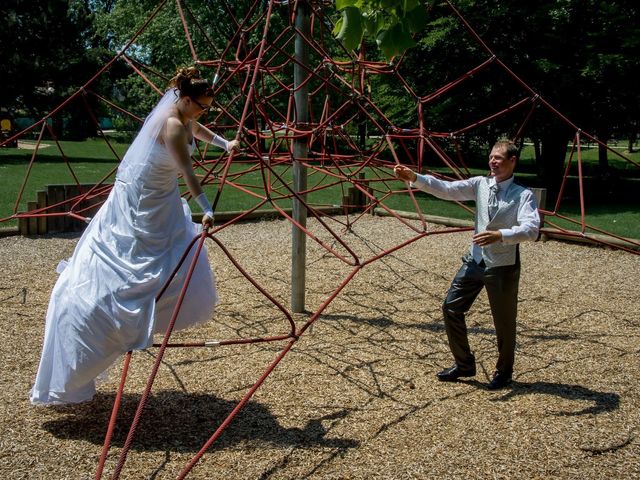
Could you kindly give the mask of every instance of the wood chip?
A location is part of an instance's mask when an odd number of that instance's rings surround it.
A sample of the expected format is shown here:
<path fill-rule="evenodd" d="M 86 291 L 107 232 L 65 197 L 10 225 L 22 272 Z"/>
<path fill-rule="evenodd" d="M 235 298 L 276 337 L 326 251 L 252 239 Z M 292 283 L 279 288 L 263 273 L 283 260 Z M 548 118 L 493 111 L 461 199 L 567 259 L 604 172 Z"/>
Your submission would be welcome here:
<path fill-rule="evenodd" d="M 495 392 L 484 389 L 496 359 L 495 335 L 486 296 L 483 292 L 468 315 L 469 338 L 479 364 L 477 378 L 458 383 L 439 383 L 433 374 L 452 363 L 440 314 L 442 300 L 468 246 L 470 232 L 427 236 L 362 268 L 303 335 L 189 476 L 203 479 L 394 478 L 640 478 L 640 443 L 634 433 L 640 424 L 640 296 L 638 292 L 639 256 L 601 248 L 550 242 L 523 245 L 515 377 L 513 387 Z M 48 299 L 56 278 L 55 265 L 73 252 L 78 236 L 0 238 L 1 404 L 0 474 L 3 479 L 93 478 L 119 379 L 120 363 L 115 364 L 94 401 L 83 405 L 38 409 L 28 403 L 28 394 L 38 365 Z M 166 355 L 121 478 L 174 478 L 284 347 L 282 342 L 212 348 L 171 348 Z M 283 334 L 289 329 L 285 316 L 240 274 L 218 247 L 210 241 L 207 252 L 215 271 L 222 302 L 210 324 L 174 334 L 173 341 L 194 341 Z M 282 219 L 233 225 L 217 236 L 260 285 L 288 309 L 290 292 L 291 225 Z M 328 220 L 362 262 L 417 235 L 395 219 L 366 216 L 345 233 L 337 223 Z M 307 311 L 293 316 L 300 327 L 354 269 L 308 238 Z M 119 419 L 104 476 L 110 477 L 157 350 L 135 353 Z M 312 219 L 308 222 L 313 232 L 348 258 L 352 256 Z M 429 225 L 429 232 L 441 232 L 443 227 Z"/>

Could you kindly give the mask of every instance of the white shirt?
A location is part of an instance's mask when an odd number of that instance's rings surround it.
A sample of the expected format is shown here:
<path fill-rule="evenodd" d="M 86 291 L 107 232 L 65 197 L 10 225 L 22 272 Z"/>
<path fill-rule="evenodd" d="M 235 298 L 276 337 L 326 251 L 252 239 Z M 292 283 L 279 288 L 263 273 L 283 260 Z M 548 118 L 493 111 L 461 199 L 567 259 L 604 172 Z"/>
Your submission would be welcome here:
<path fill-rule="evenodd" d="M 520 202 L 517 215 L 518 223 L 510 228 L 499 229 L 502 235 L 502 244 L 516 244 L 526 241 L 535 241 L 538 236 L 540 219 L 535 198 L 531 190 L 525 190 Z M 417 174 L 417 179 L 411 184 L 417 188 L 444 200 L 461 201 L 475 200 L 478 184 L 484 177 L 472 177 L 464 180 L 448 181 L 438 179 L 431 175 L 423 175 Z M 506 193 L 514 180 L 513 176 L 498 183 L 499 189 L 497 194 L 499 206 L 504 203 Z M 481 247 L 472 244 L 472 254 L 476 260 L 482 259 Z M 495 179 L 491 178 L 490 186 L 495 184 Z"/>

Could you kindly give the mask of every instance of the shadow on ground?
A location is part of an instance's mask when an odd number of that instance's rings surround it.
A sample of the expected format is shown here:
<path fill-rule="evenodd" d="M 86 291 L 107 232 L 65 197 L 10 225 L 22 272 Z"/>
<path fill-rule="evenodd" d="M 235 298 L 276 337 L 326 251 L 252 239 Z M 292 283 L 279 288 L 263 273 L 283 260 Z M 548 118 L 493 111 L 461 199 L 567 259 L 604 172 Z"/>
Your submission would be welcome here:
<path fill-rule="evenodd" d="M 140 451 L 172 450 L 178 452 L 197 452 L 238 403 L 207 394 L 195 394 L 173 391 L 162 391 L 149 399 L 136 433 L 132 448 Z M 276 445 L 306 447 L 322 447 L 344 449 L 357 447 L 360 442 L 350 439 L 337 439 L 325 438 L 327 430 L 323 424 L 347 415 L 347 410 L 340 410 L 319 418 L 308 421 L 304 428 L 283 428 L 268 408 L 251 400 L 236 417 L 211 449 L 223 449 L 237 444 L 250 442 Z M 75 406 L 49 407 L 60 413 L 60 418 L 45 422 L 42 427 L 58 438 L 87 441 L 102 445 L 115 395 L 99 395 L 91 402 Z M 122 400 L 120 413 L 111 444 L 122 448 L 141 395 L 124 394 Z"/>
<path fill-rule="evenodd" d="M 560 383 L 540 382 L 527 383 L 514 381 L 507 389 L 503 390 L 504 394 L 500 397 L 495 399 L 495 401 L 507 401 L 514 397 L 522 395 L 551 395 L 573 401 L 588 402 L 592 405 L 576 411 L 561 411 L 553 412 L 552 415 L 563 416 L 575 416 L 591 414 L 595 415 L 612 411 L 618 409 L 620 404 L 620 397 L 617 393 L 595 391 L 578 385 L 573 385 Z"/>

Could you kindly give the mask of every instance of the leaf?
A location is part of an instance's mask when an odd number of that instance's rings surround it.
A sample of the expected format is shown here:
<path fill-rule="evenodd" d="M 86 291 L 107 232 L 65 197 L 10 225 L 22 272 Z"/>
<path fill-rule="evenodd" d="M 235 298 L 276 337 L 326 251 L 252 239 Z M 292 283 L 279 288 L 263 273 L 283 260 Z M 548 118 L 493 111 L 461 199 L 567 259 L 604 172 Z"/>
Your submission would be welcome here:
<path fill-rule="evenodd" d="M 407 49 L 417 45 L 407 30 L 403 29 L 402 24 L 398 23 L 390 28 L 381 32 L 375 40 L 388 61 L 394 57 L 403 53 Z"/>
<path fill-rule="evenodd" d="M 390 11 L 392 9 L 396 7 L 399 7 L 401 3 L 401 0 L 381 0 L 381 8 L 384 10 Z"/>
<path fill-rule="evenodd" d="M 377 12 L 370 15 L 364 17 L 364 23 L 366 30 L 368 34 L 375 38 L 378 34 L 385 26 L 385 20 L 382 14 Z"/>
<path fill-rule="evenodd" d="M 404 0 L 404 4 L 403 9 L 405 15 L 409 12 L 413 12 L 413 10 L 417 7 L 421 5 L 420 0 Z"/>
<path fill-rule="evenodd" d="M 412 10 L 410 14 L 405 17 L 405 22 L 406 26 L 411 33 L 415 33 L 420 31 L 424 29 L 427 25 L 428 17 L 426 9 L 421 5 L 419 7 Z"/>
<path fill-rule="evenodd" d="M 364 33 L 364 24 L 362 15 L 359 9 L 355 7 L 349 6 L 342 9 L 342 22 L 341 27 L 336 37 L 339 40 L 343 41 L 345 48 L 352 50 L 359 46 Z"/>
<path fill-rule="evenodd" d="M 342 17 L 338 19 L 332 31 L 332 33 L 336 38 L 340 34 L 343 24 L 343 17 Z"/>
<path fill-rule="evenodd" d="M 336 0 L 335 5 L 336 3 L 336 9 L 340 11 L 341 10 L 345 9 L 346 7 L 350 7 L 357 6 L 360 0 Z"/>

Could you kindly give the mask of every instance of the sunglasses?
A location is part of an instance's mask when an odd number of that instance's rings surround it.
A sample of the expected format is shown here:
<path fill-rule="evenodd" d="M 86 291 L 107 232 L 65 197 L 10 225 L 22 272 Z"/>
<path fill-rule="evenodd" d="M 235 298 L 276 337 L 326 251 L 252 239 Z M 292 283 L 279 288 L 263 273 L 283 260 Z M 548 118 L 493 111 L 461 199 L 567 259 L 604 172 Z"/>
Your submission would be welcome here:
<path fill-rule="evenodd" d="M 205 112 L 209 111 L 212 107 L 212 105 L 204 104 L 203 104 L 192 98 L 190 99 L 197 105 Z"/>

